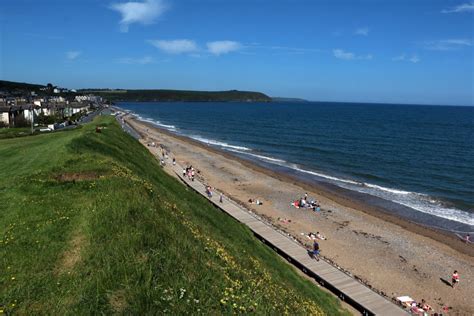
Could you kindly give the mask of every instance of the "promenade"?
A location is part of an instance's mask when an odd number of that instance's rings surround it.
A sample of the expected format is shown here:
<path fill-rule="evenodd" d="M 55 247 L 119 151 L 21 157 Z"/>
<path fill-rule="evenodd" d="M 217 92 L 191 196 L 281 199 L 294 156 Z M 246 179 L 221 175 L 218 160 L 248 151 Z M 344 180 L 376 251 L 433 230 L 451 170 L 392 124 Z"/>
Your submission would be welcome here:
<path fill-rule="evenodd" d="M 372 290 L 352 277 L 327 262 L 322 258 L 318 261 L 310 257 L 306 248 L 293 240 L 288 236 L 282 233 L 269 224 L 263 221 L 257 216 L 228 198 L 224 198 L 222 203 L 219 202 L 219 197 L 216 193 L 213 198 L 208 198 L 206 194 L 206 185 L 197 179 L 192 181 L 182 175 L 183 168 L 177 164 L 171 167 L 178 178 L 189 187 L 206 198 L 218 208 L 250 228 L 255 235 L 263 242 L 273 249 L 288 261 L 309 276 L 313 278 L 323 286 L 329 289 L 341 299 L 348 303 L 358 310 L 364 315 L 384 315 L 388 316 L 403 315 L 407 315 L 407 312 L 398 306 Z"/>

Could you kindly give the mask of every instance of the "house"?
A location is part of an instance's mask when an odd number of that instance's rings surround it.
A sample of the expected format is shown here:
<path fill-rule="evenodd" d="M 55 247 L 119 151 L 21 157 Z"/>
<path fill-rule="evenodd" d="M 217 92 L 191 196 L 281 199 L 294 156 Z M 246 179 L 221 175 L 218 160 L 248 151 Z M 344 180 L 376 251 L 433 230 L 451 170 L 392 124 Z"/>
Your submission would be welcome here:
<path fill-rule="evenodd" d="M 67 116 L 71 116 L 77 113 L 82 112 L 88 112 L 90 108 L 90 104 L 88 103 L 76 102 L 72 102 L 68 104 L 65 110 L 65 115 Z"/>
<path fill-rule="evenodd" d="M 18 127 L 25 126 L 31 123 L 31 121 L 33 117 L 33 113 L 35 106 L 32 104 L 25 104 L 21 105 L 17 105 L 11 106 L 9 108 L 9 126 L 12 127 Z"/>
<path fill-rule="evenodd" d="M 39 115 L 41 114 L 45 116 L 56 116 L 62 118 L 65 116 L 65 110 L 66 106 L 65 104 L 55 103 L 42 103 L 41 107 L 35 112 Z"/>
<path fill-rule="evenodd" d="M 2 106 L 4 105 L 0 106 L 0 127 L 5 127 L 10 126 L 10 106 Z"/>
<path fill-rule="evenodd" d="M 90 95 L 80 95 L 75 97 L 75 100 L 79 102 L 90 101 L 90 102 L 101 103 L 102 101 L 102 97 L 98 96 Z"/>

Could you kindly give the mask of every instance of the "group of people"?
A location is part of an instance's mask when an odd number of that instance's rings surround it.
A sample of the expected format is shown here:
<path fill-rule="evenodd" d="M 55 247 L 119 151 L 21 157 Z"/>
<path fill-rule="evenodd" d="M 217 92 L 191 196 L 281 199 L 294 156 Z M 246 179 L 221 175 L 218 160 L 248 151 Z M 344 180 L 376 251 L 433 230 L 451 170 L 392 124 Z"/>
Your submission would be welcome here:
<path fill-rule="evenodd" d="M 188 177 L 189 180 L 194 181 L 195 176 L 196 172 L 194 168 L 193 168 L 192 165 L 185 167 L 183 170 L 183 177 Z"/>
<path fill-rule="evenodd" d="M 406 296 L 407 300 L 406 301 L 402 301 L 410 308 L 410 312 L 413 314 L 418 315 L 426 315 L 430 314 L 434 311 L 432 307 L 424 300 L 426 299 L 422 299 L 421 302 L 417 302 L 413 300 Z M 451 280 L 451 287 L 454 288 L 458 285 L 460 278 L 459 274 L 457 270 L 455 270 L 452 275 Z M 444 312 L 448 312 L 450 308 L 450 307 L 446 306 L 443 306 L 442 311 Z M 440 313 L 435 313 L 432 315 L 443 315 Z"/>
<path fill-rule="evenodd" d="M 418 303 L 414 301 L 411 303 L 411 307 L 410 311 L 413 313 L 418 314 L 424 314 L 425 312 L 427 313 L 433 310 L 431 306 L 426 303 L 425 299 L 422 299 L 420 303 L 419 301 Z"/>
<path fill-rule="evenodd" d="M 305 195 L 299 199 L 292 202 L 291 205 L 298 209 L 301 208 L 309 208 L 313 210 L 314 211 L 321 211 L 320 206 L 317 200 L 310 200 L 308 199 L 308 195 L 306 192 Z"/>
<path fill-rule="evenodd" d="M 251 204 L 263 205 L 263 202 L 258 199 L 255 199 L 249 198 L 248 202 Z"/>
<path fill-rule="evenodd" d="M 318 239 L 323 240 L 327 240 L 327 238 L 319 232 L 313 233 L 314 232 L 309 232 L 307 236 L 312 240 Z"/>

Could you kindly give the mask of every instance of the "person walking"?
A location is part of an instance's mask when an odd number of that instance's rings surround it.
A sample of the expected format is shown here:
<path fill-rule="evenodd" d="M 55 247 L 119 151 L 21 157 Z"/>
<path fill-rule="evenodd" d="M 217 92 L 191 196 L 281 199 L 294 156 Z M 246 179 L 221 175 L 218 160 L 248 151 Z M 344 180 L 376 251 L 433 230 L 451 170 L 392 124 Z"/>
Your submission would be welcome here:
<path fill-rule="evenodd" d="M 224 194 L 220 193 L 219 202 L 222 203 L 223 203 L 223 195 Z"/>
<path fill-rule="evenodd" d="M 455 270 L 452 275 L 452 285 L 451 283 L 452 288 L 455 288 L 459 282 L 460 277 L 457 270 Z"/>
<path fill-rule="evenodd" d="M 319 261 L 319 257 L 320 251 L 319 243 L 316 241 L 314 241 L 313 245 L 313 249 L 312 254 L 313 258 L 317 260 L 318 261 Z"/>

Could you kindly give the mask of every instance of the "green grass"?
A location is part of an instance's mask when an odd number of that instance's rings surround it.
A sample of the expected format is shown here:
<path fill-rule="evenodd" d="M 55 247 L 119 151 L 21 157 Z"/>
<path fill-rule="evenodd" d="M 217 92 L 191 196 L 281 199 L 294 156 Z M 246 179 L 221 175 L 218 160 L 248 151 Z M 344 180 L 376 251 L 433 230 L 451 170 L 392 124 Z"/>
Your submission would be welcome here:
<path fill-rule="evenodd" d="M 254 312 L 260 314 L 347 314 L 333 296 L 323 292 L 299 275 L 270 249 L 256 240 L 247 228 L 211 206 L 206 199 L 188 190 L 180 183 L 163 172 L 154 158 L 143 146 L 122 131 L 112 117 L 100 116 L 93 123 L 70 132 L 0 140 L 0 223 L 0 310 L 5 313 L 62 315 L 123 313 L 128 314 L 224 314 Z M 106 126 L 102 133 L 93 132 L 97 123 Z"/>
<path fill-rule="evenodd" d="M 31 134 L 31 128 L 0 128 L 0 139 L 10 138 L 17 137 L 26 136 Z"/>

